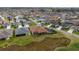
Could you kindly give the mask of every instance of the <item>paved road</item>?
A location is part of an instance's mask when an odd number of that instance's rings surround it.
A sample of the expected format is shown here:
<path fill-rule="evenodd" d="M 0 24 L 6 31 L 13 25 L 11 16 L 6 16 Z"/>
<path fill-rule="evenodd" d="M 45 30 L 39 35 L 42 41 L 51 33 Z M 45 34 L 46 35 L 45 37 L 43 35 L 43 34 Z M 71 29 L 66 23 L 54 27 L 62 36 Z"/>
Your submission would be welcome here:
<path fill-rule="evenodd" d="M 66 35 L 71 35 L 75 37 L 79 38 L 79 35 L 73 33 L 69 33 L 65 31 L 62 31 L 61 29 L 61 33 L 62 32 Z"/>
<path fill-rule="evenodd" d="M 75 38 L 79 38 L 79 35 L 72 33 L 67 32 L 62 30 L 58 30 L 54 28 L 54 30 L 55 30 L 62 33 L 67 36 L 69 37 L 67 38 L 72 38 L 70 37 Z"/>

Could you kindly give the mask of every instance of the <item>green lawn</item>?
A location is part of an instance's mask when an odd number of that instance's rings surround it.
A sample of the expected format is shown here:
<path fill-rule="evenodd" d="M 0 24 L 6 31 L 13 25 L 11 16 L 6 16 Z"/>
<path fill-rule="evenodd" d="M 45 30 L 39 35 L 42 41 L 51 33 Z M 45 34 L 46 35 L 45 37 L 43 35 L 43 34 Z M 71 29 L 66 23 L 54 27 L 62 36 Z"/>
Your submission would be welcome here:
<path fill-rule="evenodd" d="M 70 44 L 66 47 L 60 47 L 55 49 L 55 50 L 60 51 L 79 51 L 79 38 L 74 36 L 71 34 L 68 35 L 64 34 L 65 37 L 71 40 Z"/>
<path fill-rule="evenodd" d="M 4 28 L 1 24 L 0 27 L 0 29 L 3 29 Z"/>
<path fill-rule="evenodd" d="M 12 45 L 16 45 L 23 46 L 27 44 L 29 44 L 33 41 L 31 39 L 33 38 L 30 36 L 22 36 L 20 37 L 13 37 L 8 40 L 4 40 L 0 41 L 0 47 L 5 48 Z"/>
<path fill-rule="evenodd" d="M 33 42 L 38 42 L 44 40 L 45 37 L 50 37 L 57 38 L 55 37 L 59 38 L 64 36 L 60 34 L 62 33 L 56 33 L 54 34 L 45 34 L 37 36 L 38 35 L 34 36 L 30 35 L 22 36 L 18 37 L 14 36 L 8 40 L 1 40 L 0 43 L 0 47 L 4 48 L 14 45 L 23 46 L 29 44 Z"/>
<path fill-rule="evenodd" d="M 58 51 L 79 51 L 79 43 L 75 43 L 73 44 L 69 47 L 59 48 Z"/>
<path fill-rule="evenodd" d="M 78 35 L 79 35 L 79 32 L 72 32 L 74 33 Z"/>
<path fill-rule="evenodd" d="M 17 27 L 13 25 L 11 25 L 11 28 L 16 29 Z"/>
<path fill-rule="evenodd" d="M 33 22 L 29 25 L 31 26 L 35 26 L 37 25 Z"/>

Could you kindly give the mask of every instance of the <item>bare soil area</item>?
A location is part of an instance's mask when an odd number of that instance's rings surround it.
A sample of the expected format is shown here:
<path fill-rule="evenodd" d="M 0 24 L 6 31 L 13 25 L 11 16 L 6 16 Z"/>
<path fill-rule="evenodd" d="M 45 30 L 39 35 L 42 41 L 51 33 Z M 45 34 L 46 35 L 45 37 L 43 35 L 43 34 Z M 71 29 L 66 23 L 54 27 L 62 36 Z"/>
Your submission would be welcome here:
<path fill-rule="evenodd" d="M 24 46 L 20 46 L 14 45 L 7 48 L 0 48 L 0 51 L 52 51 L 56 49 L 54 48 L 61 47 L 66 47 L 70 42 L 70 40 L 66 38 L 63 37 L 59 38 L 46 37 L 43 41 L 39 42 L 33 42 L 30 44 Z"/>

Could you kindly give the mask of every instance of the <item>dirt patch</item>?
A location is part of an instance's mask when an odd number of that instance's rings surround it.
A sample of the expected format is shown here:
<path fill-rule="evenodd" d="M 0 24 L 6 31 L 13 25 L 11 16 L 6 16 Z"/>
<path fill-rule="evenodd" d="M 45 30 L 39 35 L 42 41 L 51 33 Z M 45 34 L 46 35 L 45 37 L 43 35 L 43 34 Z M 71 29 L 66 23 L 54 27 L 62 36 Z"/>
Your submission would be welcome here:
<path fill-rule="evenodd" d="M 52 51 L 56 48 L 59 47 L 63 47 L 67 46 L 70 42 L 70 40 L 66 38 L 62 37 L 63 38 L 56 38 L 46 37 L 43 41 L 39 42 L 32 42 L 31 44 L 24 46 L 18 46 L 14 45 L 7 48 L 0 48 L 1 51 Z"/>

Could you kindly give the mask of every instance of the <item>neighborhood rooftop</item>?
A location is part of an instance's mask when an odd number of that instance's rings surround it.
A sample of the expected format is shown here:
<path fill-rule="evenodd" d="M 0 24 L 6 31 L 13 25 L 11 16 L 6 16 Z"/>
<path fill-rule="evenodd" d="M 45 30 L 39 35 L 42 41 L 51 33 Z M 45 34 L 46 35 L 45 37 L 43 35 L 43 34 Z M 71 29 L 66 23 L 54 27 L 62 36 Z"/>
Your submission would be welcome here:
<path fill-rule="evenodd" d="M 44 33 L 53 32 L 53 28 L 62 29 L 60 30 L 66 29 L 70 30 L 73 26 L 74 31 L 77 30 L 75 31 L 79 30 L 79 10 L 78 10 L 79 8 L 73 9 L 75 8 L 66 8 L 68 9 L 62 8 L 0 8 L 0 39 L 5 38 L 11 37 L 15 35 L 16 36 L 20 35 L 24 35 L 28 33 L 32 33 L 32 34 L 36 33 L 37 34 L 42 33 L 42 34 Z"/>
<path fill-rule="evenodd" d="M 11 29 L 6 30 L 8 29 L 6 29 L 2 29 L 4 30 L 0 30 L 0 39 L 9 38 L 7 37 L 12 37 L 13 33 L 13 30 Z"/>
<path fill-rule="evenodd" d="M 39 26 L 34 26 L 36 27 L 31 27 L 30 29 L 32 33 L 44 33 L 48 32 L 47 29 L 43 28 L 45 27 Z"/>

